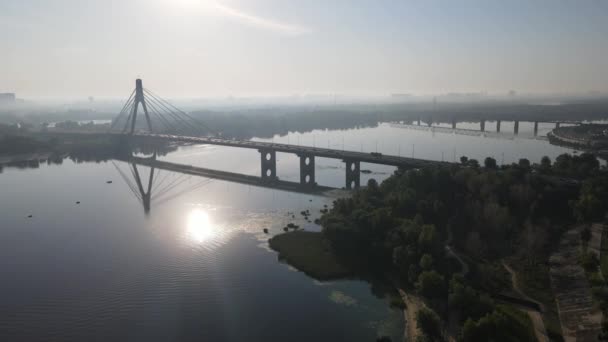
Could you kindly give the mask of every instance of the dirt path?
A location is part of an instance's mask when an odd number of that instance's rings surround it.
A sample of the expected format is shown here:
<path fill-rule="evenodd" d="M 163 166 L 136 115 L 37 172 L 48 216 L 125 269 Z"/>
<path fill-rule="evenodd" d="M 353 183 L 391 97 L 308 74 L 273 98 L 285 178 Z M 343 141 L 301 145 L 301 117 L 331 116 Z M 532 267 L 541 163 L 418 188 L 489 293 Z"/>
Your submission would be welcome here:
<path fill-rule="evenodd" d="M 549 342 L 549 340 L 544 323 L 541 312 L 532 309 L 527 307 L 514 305 L 519 309 L 527 313 L 533 325 L 535 334 L 537 341 L 544 342 Z M 507 264 L 504 261 L 502 264 L 509 273 L 511 277 L 512 286 L 515 292 L 519 294 L 523 299 L 536 303 L 540 307 L 543 312 L 545 311 L 543 304 L 531 298 L 524 293 L 521 288 L 518 280 L 517 273 Z"/>
<path fill-rule="evenodd" d="M 466 276 L 469 272 L 469 265 L 453 250 L 450 246 L 446 245 L 445 249 L 448 254 L 453 257 L 460 263 L 462 267 L 462 271 L 461 272 L 463 276 Z"/>
<path fill-rule="evenodd" d="M 417 325 L 416 319 L 417 313 L 420 309 L 425 306 L 421 299 L 414 295 L 408 294 L 403 290 L 399 288 L 398 290 L 400 295 L 406 306 L 404 312 L 406 319 L 406 341 L 416 341 L 419 335 L 421 337 L 421 332 Z"/>

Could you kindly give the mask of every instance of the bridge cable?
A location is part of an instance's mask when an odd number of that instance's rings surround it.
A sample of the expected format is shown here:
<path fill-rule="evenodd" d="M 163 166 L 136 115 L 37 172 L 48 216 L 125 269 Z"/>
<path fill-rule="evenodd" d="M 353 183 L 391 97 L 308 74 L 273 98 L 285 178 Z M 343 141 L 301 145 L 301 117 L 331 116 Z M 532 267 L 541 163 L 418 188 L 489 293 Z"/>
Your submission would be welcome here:
<path fill-rule="evenodd" d="M 162 110 L 161 104 L 160 104 L 153 99 L 152 98 L 148 98 L 148 103 L 152 106 L 150 107 L 154 107 L 157 112 L 156 115 L 157 115 L 165 120 L 173 129 L 177 131 L 181 131 L 182 130 L 175 127 L 177 126 L 172 125 L 167 119 L 167 118 L 160 114 L 164 111 L 157 109 L 160 107 Z M 175 122 L 178 123 L 180 122 L 175 118 L 175 114 L 173 114 L 169 112 L 170 116 L 172 116 Z M 183 125 L 187 127 L 187 123 L 183 123 L 185 124 Z M 167 114 L 166 111 L 165 114 Z"/>
<path fill-rule="evenodd" d="M 177 123 L 181 123 L 185 129 L 181 131 L 186 134 L 193 128 L 186 120 L 181 117 L 160 101 L 152 95 L 148 94 L 150 96 L 149 100 L 165 110 L 165 113 L 172 117 L 175 121 Z"/>
<path fill-rule="evenodd" d="M 174 105 L 158 96 L 148 89 L 146 88 L 143 90 L 156 99 L 161 101 L 165 103 L 179 113 L 180 113 L 188 118 L 193 122 L 206 129 L 209 133 L 216 134 L 218 133 L 205 124 L 201 122 L 197 119 L 193 117 L 176 107 Z"/>
<path fill-rule="evenodd" d="M 168 125 L 168 129 L 170 127 L 175 130 L 178 130 L 177 127 L 170 123 L 170 121 L 164 116 L 166 115 L 168 116 L 166 112 L 161 106 L 161 105 L 152 98 L 148 96 L 148 102 L 150 105 L 156 112 L 155 114 L 164 120 L 164 122 Z M 177 124 L 177 122 L 174 117 L 172 121 L 176 121 Z M 164 113 L 165 115 L 161 114 Z"/>
<path fill-rule="evenodd" d="M 131 105 L 130 104 L 134 99 L 135 90 L 133 90 L 131 94 L 123 106 L 116 119 L 112 124 L 109 130 L 111 131 L 117 124 L 125 113 L 127 108 Z"/>
<path fill-rule="evenodd" d="M 153 102 L 148 99 L 147 103 L 150 109 L 150 112 L 154 114 L 157 118 L 158 117 L 161 122 L 161 124 L 163 124 L 165 128 L 165 130 L 174 129 L 175 129 L 173 125 L 165 118 L 161 115 L 156 107 Z"/>

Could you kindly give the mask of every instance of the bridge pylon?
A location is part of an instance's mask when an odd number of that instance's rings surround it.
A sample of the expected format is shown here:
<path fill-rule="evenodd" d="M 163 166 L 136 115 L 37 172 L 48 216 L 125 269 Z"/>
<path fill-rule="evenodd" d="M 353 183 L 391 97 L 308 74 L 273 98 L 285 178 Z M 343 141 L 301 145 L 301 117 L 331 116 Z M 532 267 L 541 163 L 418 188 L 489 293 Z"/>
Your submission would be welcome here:
<path fill-rule="evenodd" d="M 149 113 L 147 107 L 143 89 L 143 83 L 141 79 L 137 79 L 136 82 L 135 95 L 132 107 L 131 112 L 125 124 L 123 131 L 125 131 L 130 127 L 129 134 L 134 134 L 137 117 L 139 105 L 141 104 L 144 112 L 148 128 L 151 133 L 153 130 Z"/>

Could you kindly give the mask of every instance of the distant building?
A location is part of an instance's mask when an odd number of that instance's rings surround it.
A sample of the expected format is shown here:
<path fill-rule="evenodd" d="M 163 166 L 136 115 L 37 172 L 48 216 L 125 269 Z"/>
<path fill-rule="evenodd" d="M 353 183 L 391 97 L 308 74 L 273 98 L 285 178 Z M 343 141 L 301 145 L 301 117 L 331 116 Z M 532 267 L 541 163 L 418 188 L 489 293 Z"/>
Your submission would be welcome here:
<path fill-rule="evenodd" d="M 16 102 L 16 98 L 15 93 L 0 93 L 0 104 L 11 104 Z"/>

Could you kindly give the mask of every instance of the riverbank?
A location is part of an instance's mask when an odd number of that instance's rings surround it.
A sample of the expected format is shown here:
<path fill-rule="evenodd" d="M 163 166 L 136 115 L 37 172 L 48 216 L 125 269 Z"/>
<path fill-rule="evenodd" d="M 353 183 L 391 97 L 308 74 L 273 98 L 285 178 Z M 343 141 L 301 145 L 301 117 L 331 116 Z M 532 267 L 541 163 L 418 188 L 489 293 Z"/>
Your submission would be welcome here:
<path fill-rule="evenodd" d="M 277 235 L 268 240 L 270 248 L 278 252 L 278 258 L 312 278 L 321 281 L 341 280 L 356 277 L 356 272 L 341 263 L 336 257 L 321 232 L 296 231 L 289 232 Z M 397 305 L 402 308 L 404 317 L 404 341 L 416 341 L 418 337 L 422 335 L 417 323 L 416 318 L 418 311 L 425 306 L 423 300 L 417 296 L 409 293 L 395 285 L 395 288 L 403 304 Z"/>
<path fill-rule="evenodd" d="M 592 124 L 584 124 L 576 126 L 568 126 L 555 128 L 547 134 L 549 141 L 553 144 L 585 149 L 601 150 L 608 148 L 608 135 L 605 133 L 608 132 L 608 125 Z"/>
<path fill-rule="evenodd" d="M 318 232 L 298 231 L 293 231 L 286 233 L 277 235 L 268 240 L 270 248 L 278 252 L 278 256 L 279 260 L 283 261 L 303 272 L 307 275 L 317 280 L 324 281 L 348 278 L 354 276 L 354 272 L 339 262 L 332 252 L 328 242 L 324 240 L 322 233 Z"/>

